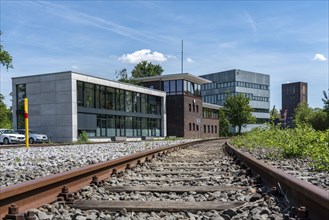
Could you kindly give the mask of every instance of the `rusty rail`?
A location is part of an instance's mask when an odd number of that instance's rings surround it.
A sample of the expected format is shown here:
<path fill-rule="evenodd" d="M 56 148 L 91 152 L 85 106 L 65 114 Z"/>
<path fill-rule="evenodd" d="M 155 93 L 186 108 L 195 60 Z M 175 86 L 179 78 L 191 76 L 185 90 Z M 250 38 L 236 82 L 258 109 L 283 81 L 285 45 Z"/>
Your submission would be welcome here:
<path fill-rule="evenodd" d="M 258 160 L 251 156 L 246 154 L 230 145 L 227 141 L 225 150 L 230 154 L 235 155 L 242 162 L 249 167 L 254 175 L 260 175 L 262 180 L 268 185 L 274 187 L 271 189 L 276 189 L 280 186 L 287 197 L 290 203 L 296 207 L 300 207 L 296 211 L 302 213 L 300 214 L 301 218 L 304 215 L 313 220 L 318 220 L 329 219 L 329 192 L 323 189 L 304 181 L 290 175 L 278 169 L 271 167 L 263 162 Z"/>
<path fill-rule="evenodd" d="M 160 156 L 170 151 L 183 148 L 208 141 L 220 139 L 219 137 L 215 139 L 206 139 L 175 145 L 145 151 L 122 157 L 108 161 L 75 169 L 61 173 L 21 183 L 16 184 L 0 189 L 0 219 L 4 218 L 8 213 L 9 209 L 9 214 L 18 215 L 18 213 L 24 212 L 28 209 L 39 207 L 47 203 L 55 202 L 60 195 L 64 200 L 69 200 L 75 195 L 69 192 L 75 192 L 79 190 L 84 186 L 88 185 L 93 181 L 97 183 L 107 178 L 113 173 L 118 173 L 151 159 L 158 155 Z M 24 217 L 19 217 L 19 219 L 27 219 Z"/>

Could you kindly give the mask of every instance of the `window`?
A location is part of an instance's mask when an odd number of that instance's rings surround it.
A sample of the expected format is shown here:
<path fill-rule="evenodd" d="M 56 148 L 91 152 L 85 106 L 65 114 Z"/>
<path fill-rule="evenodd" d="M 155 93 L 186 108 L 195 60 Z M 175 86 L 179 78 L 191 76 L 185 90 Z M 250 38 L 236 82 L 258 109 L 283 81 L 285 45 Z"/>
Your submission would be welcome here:
<path fill-rule="evenodd" d="M 146 94 L 141 94 L 141 113 L 142 113 L 146 114 L 147 112 L 147 98 Z"/>
<path fill-rule="evenodd" d="M 191 111 L 191 104 L 189 104 L 189 111 Z"/>
<path fill-rule="evenodd" d="M 210 133 L 210 125 L 208 125 L 208 133 Z"/>
<path fill-rule="evenodd" d="M 193 112 L 195 112 L 195 104 L 193 102 Z"/>
<path fill-rule="evenodd" d="M 86 107 L 93 108 L 94 106 L 94 85 L 89 83 L 84 83 L 84 106 Z"/>
<path fill-rule="evenodd" d="M 106 108 L 112 110 L 116 109 L 115 108 L 115 89 L 113 88 L 106 88 Z"/>
<path fill-rule="evenodd" d="M 132 97 L 132 92 L 130 91 L 126 91 L 125 100 L 126 112 L 132 112 L 133 108 Z"/>
<path fill-rule="evenodd" d="M 195 131 L 195 123 L 193 123 L 193 131 Z"/>
<path fill-rule="evenodd" d="M 121 116 L 116 116 L 116 136 L 125 136 L 125 117 Z"/>
<path fill-rule="evenodd" d="M 211 125 L 211 133 L 215 132 L 214 131 L 213 125 Z"/>
<path fill-rule="evenodd" d="M 199 125 L 197 123 L 196 128 L 196 130 L 199 131 Z"/>
<path fill-rule="evenodd" d="M 111 136 L 110 137 L 116 136 L 115 131 L 115 116 L 108 116 L 107 121 L 107 136 Z"/>
<path fill-rule="evenodd" d="M 116 110 L 121 111 L 125 111 L 125 91 L 120 89 L 116 89 Z"/>
<path fill-rule="evenodd" d="M 175 80 L 171 80 L 170 83 L 170 93 L 171 95 L 175 95 L 176 93 L 176 81 Z"/>
<path fill-rule="evenodd" d="M 215 126 L 215 133 L 217 133 L 217 126 L 215 124 L 214 128 Z"/>
<path fill-rule="evenodd" d="M 197 104 L 196 107 L 196 112 L 199 112 L 199 109 Z"/>
<path fill-rule="evenodd" d="M 125 124 L 126 136 L 131 137 L 133 136 L 133 129 L 132 125 L 133 127 L 132 121 L 133 121 L 132 117 L 126 117 L 125 120 Z"/>
<path fill-rule="evenodd" d="M 100 108 L 100 86 L 98 85 L 94 85 L 95 89 L 95 108 Z"/>
<path fill-rule="evenodd" d="M 192 130 L 192 126 L 190 122 L 189 124 L 189 130 L 191 131 Z"/>
<path fill-rule="evenodd" d="M 204 133 L 206 133 L 206 125 L 204 125 Z"/>
<path fill-rule="evenodd" d="M 177 94 L 180 95 L 182 94 L 183 88 L 182 89 L 183 85 L 183 81 L 181 80 L 177 80 L 176 84 L 177 88 L 176 86 L 177 90 L 176 88 L 177 92 Z"/>
<path fill-rule="evenodd" d="M 84 101 L 83 98 L 83 93 L 84 95 L 83 90 L 83 82 L 78 81 L 77 84 L 77 102 L 78 106 L 82 106 L 84 105 L 83 102 Z"/>
<path fill-rule="evenodd" d="M 106 108 L 106 98 L 105 100 L 106 94 L 106 90 L 104 86 L 100 86 L 100 108 Z"/>
<path fill-rule="evenodd" d="M 170 81 L 164 81 L 164 90 L 166 93 L 168 95 L 170 91 L 169 82 Z"/>

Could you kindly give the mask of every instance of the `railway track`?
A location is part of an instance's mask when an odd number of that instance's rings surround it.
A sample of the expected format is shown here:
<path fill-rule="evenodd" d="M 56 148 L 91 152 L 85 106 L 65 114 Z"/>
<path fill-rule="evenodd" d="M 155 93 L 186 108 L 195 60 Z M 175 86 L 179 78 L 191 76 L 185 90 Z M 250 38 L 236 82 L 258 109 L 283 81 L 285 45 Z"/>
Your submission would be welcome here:
<path fill-rule="evenodd" d="M 301 219 L 328 219 L 329 207 L 329 197 L 326 191 L 302 185 L 296 184 L 291 176 L 281 176 L 280 172 L 274 174 L 272 169 L 266 170 L 263 165 L 227 145 L 224 149 L 225 139 L 209 141 L 205 140 L 147 151 L 106 162 L 74 170 L 24 183 L 18 184 L 1 189 L 0 206 L 1 219 L 25 219 L 34 220 L 36 215 L 40 219 L 160 219 L 252 219 L 289 219 L 293 217 Z M 307 193 L 306 197 L 301 196 L 303 191 Z M 295 209 L 293 205 L 300 205 Z M 30 209 L 42 206 L 38 209 Z"/>

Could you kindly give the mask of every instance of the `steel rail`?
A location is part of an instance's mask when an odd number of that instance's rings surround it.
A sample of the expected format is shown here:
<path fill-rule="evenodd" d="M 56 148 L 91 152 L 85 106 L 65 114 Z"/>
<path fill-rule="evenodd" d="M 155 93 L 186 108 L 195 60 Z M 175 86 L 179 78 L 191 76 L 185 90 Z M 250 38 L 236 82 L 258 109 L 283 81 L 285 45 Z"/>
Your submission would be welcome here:
<path fill-rule="evenodd" d="M 252 173 L 256 174 L 261 176 L 262 181 L 269 185 L 277 188 L 281 187 L 283 192 L 288 199 L 290 203 L 296 207 L 299 207 L 296 212 L 304 212 L 306 216 L 313 220 L 320 220 L 329 219 L 329 192 L 325 190 L 293 176 L 288 174 L 283 171 L 276 168 L 272 167 L 257 159 L 250 155 L 246 154 L 239 150 L 235 148 L 227 141 L 225 150 L 229 153 L 235 155 L 242 162 L 251 169 Z"/>
<path fill-rule="evenodd" d="M 175 145 L 144 151 L 133 154 L 115 159 L 109 161 L 87 166 L 56 174 L 21 183 L 16 184 L 6 187 L 0 189 L 0 219 L 4 218 L 8 213 L 8 210 L 13 210 L 12 212 L 18 213 L 17 206 L 19 207 L 19 213 L 25 212 L 28 209 L 37 208 L 45 204 L 54 202 L 63 189 L 63 185 L 71 192 L 75 192 L 79 190 L 83 187 L 90 184 L 96 175 L 98 180 L 104 180 L 114 173 L 118 173 L 151 159 L 158 155 L 160 156 L 170 151 L 176 150 L 190 146 L 208 141 L 217 140 L 223 138 L 216 138 L 214 139 L 206 139 Z"/>

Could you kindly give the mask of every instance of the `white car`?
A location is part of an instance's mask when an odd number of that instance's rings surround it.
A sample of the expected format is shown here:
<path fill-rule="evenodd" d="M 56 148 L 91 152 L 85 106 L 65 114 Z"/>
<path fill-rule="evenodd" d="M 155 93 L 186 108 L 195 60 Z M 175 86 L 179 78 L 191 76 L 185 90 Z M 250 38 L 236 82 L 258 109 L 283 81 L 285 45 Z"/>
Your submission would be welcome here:
<path fill-rule="evenodd" d="M 25 141 L 25 136 L 17 133 L 10 129 L 0 129 L 0 143 L 7 145 L 7 144 L 16 143 L 24 143 Z"/>
<path fill-rule="evenodd" d="M 39 143 L 47 143 L 49 140 L 47 136 L 48 135 L 42 134 L 39 132 L 29 129 L 29 142 L 30 144 Z M 25 135 L 25 129 L 20 129 L 16 131 L 16 132 L 20 134 Z"/>

